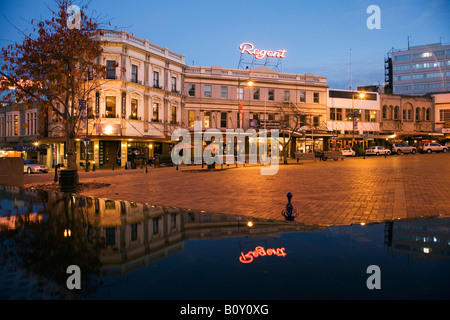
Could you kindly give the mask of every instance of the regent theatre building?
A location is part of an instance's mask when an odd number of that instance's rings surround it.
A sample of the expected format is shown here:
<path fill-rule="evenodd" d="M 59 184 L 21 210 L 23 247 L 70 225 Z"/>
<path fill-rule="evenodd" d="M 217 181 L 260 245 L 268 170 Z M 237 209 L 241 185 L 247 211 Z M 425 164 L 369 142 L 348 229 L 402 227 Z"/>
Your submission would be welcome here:
<path fill-rule="evenodd" d="M 184 56 L 134 36 L 124 31 L 112 31 L 100 30 L 97 35 L 98 39 L 104 43 L 102 56 L 98 62 L 106 66 L 106 78 L 101 80 L 98 88 L 87 100 L 87 120 L 81 127 L 76 140 L 77 166 L 81 169 L 85 166 L 87 145 L 89 164 L 95 164 L 97 168 L 114 166 L 123 167 L 128 163 L 136 164 L 152 156 L 168 154 L 172 145 L 171 132 L 181 126 L 182 106 L 182 75 L 184 64 Z M 40 142 L 48 145 L 48 164 L 51 168 L 56 164 L 65 164 L 64 139 L 58 124 L 50 119 L 48 136 Z"/>
<path fill-rule="evenodd" d="M 299 74 L 283 73 L 277 68 L 267 62 L 268 58 L 277 59 L 282 59 L 287 56 L 286 50 L 263 50 L 255 49 L 256 45 L 246 43 L 240 45 L 241 59 L 250 57 L 245 65 L 240 63 L 238 68 L 224 68 L 218 65 L 208 66 L 186 66 L 184 74 L 184 91 L 185 101 L 183 113 L 184 121 L 190 131 L 194 131 L 194 124 L 200 122 L 202 126 L 202 132 L 211 129 L 220 130 L 225 135 L 227 129 L 241 129 L 245 131 L 249 129 L 279 129 L 280 139 L 284 133 L 281 125 L 285 118 L 285 109 L 295 110 L 302 115 L 302 124 L 301 129 L 291 133 L 293 137 L 288 147 L 288 156 L 293 158 L 294 152 L 307 152 L 321 150 L 328 147 L 327 140 L 332 138 L 332 133 L 327 130 L 326 122 L 327 106 L 327 85 L 325 77 L 311 74 Z M 226 154 L 225 146 L 222 154 Z"/>

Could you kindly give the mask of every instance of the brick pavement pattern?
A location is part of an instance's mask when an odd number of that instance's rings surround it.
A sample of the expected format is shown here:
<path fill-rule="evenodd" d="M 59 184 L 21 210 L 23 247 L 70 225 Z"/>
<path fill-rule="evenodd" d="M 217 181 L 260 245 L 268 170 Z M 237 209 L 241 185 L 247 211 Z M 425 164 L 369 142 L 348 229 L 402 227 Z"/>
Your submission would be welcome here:
<path fill-rule="evenodd" d="M 281 213 L 288 201 L 286 195 L 289 191 L 293 194 L 292 203 L 299 213 L 294 221 L 306 224 L 321 225 L 346 225 L 356 223 L 369 223 L 396 219 L 443 216 L 450 216 L 450 154 L 422 154 L 381 157 L 351 158 L 335 161 L 302 162 L 298 164 L 294 161 L 287 165 L 281 165 L 276 175 L 260 175 L 260 165 L 237 167 L 224 165 L 224 170 L 207 171 L 199 166 L 180 166 L 177 171 L 175 167 L 157 168 L 148 168 L 147 174 L 144 169 L 86 172 L 80 172 L 80 182 L 88 182 L 111 183 L 109 187 L 81 191 L 84 195 L 183 208 L 199 211 L 242 215 L 273 219 L 284 219 Z M 37 175 L 25 176 L 26 187 L 36 184 Z"/>

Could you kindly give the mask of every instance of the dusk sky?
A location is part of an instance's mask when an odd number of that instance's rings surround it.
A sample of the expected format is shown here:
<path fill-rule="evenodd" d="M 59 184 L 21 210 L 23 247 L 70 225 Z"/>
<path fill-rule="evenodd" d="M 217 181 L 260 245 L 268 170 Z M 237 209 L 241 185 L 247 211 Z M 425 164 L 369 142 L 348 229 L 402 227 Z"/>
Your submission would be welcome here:
<path fill-rule="evenodd" d="M 89 15 L 95 10 L 101 21 L 111 23 L 111 29 L 124 30 L 146 40 L 184 55 L 186 64 L 200 66 L 218 65 L 229 68 L 238 68 L 240 56 L 239 44 L 250 41 L 259 49 L 275 50 L 286 49 L 286 56 L 280 65 L 283 72 L 300 74 L 311 73 L 326 77 L 331 88 L 348 89 L 350 85 L 350 48 L 351 52 L 353 86 L 384 84 L 384 59 L 389 49 L 407 49 L 409 39 L 410 46 L 434 43 L 450 43 L 450 0 L 404 1 L 391 0 L 349 1 L 311 1 L 289 0 L 280 1 L 216 0 L 175 0 L 169 1 L 137 0 L 122 1 L 92 0 L 88 10 Z M 52 17 L 48 7 L 55 8 L 54 0 L 0 0 L 0 46 L 4 47 L 13 42 L 19 41 L 22 37 L 15 27 L 28 33 L 32 31 L 28 22 L 32 19 L 44 19 Z M 371 14 L 365 12 L 371 4 L 380 7 L 381 29 L 368 29 L 366 23 Z M 73 1 L 77 5 L 87 2 Z"/>

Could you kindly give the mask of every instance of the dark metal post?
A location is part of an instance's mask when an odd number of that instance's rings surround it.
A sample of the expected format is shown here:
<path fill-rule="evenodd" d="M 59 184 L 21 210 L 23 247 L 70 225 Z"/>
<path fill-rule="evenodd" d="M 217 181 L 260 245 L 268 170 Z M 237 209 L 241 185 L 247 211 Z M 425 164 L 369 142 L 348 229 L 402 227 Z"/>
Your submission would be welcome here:
<path fill-rule="evenodd" d="M 282 210 L 282 216 L 286 217 L 285 218 L 285 220 L 288 220 L 293 221 L 294 219 L 298 214 L 297 210 L 293 208 L 293 206 L 291 203 L 292 196 L 291 192 L 288 192 L 287 196 L 288 200 L 288 204 L 286 205 L 286 209 Z"/>
<path fill-rule="evenodd" d="M 57 171 L 58 169 L 58 165 L 55 165 L 55 169 L 54 182 L 58 182 L 58 175 Z"/>

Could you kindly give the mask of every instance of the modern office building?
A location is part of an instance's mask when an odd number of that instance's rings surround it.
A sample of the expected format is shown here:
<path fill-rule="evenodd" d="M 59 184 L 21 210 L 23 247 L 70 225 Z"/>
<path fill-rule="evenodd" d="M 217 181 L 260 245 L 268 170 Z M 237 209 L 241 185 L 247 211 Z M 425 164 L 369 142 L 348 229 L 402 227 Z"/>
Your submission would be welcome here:
<path fill-rule="evenodd" d="M 439 43 L 424 45 L 412 46 L 407 49 L 397 50 L 393 49 L 388 55 L 385 61 L 386 79 L 387 88 L 393 90 L 389 93 L 409 95 L 424 95 L 428 93 L 445 92 L 450 90 L 450 44 L 444 45 Z"/>

